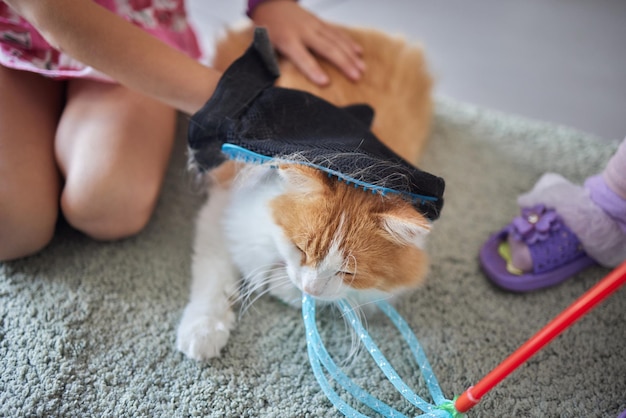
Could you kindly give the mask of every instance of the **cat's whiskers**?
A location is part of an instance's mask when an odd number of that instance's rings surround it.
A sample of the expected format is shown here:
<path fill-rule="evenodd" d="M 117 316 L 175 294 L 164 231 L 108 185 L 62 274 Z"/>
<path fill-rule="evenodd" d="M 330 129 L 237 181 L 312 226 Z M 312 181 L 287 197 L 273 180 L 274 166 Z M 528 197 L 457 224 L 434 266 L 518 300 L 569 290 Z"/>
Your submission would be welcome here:
<path fill-rule="evenodd" d="M 393 296 L 391 295 L 387 295 L 389 296 L 383 296 L 376 298 L 370 299 L 366 301 L 356 304 L 351 304 L 355 310 L 356 313 L 357 311 L 364 312 L 367 310 L 372 306 L 378 303 L 379 302 L 385 301 L 389 301 Z"/>
<path fill-rule="evenodd" d="M 241 302 L 248 295 L 256 291 L 265 285 L 265 281 L 255 279 L 260 275 L 270 273 L 279 269 L 279 267 L 275 267 L 275 264 L 267 264 L 256 268 L 249 274 L 245 280 L 241 280 L 237 289 L 230 297 L 231 301 L 234 303 Z"/>
<path fill-rule="evenodd" d="M 236 297 L 236 301 L 240 302 L 244 305 L 246 304 L 250 304 L 250 298 L 261 291 L 265 292 L 269 288 L 268 283 L 274 281 L 282 279 L 278 276 L 273 277 L 275 278 L 256 281 L 248 281 L 246 280 L 242 281 L 242 285 L 240 287 L 239 293 Z"/>
<path fill-rule="evenodd" d="M 242 304 L 240 311 L 240 318 L 254 305 L 254 303 L 262 297 L 271 292 L 274 288 L 269 284 L 273 284 L 277 283 L 281 285 L 286 283 L 290 283 L 289 277 L 285 275 L 286 276 L 277 276 L 265 282 L 264 285 L 268 286 L 258 286 L 258 288 L 248 293 L 245 299 Z M 257 289 L 261 289 L 260 291 Z"/>
<path fill-rule="evenodd" d="M 284 272 L 284 267 L 271 264 L 272 268 L 266 266 L 258 267 L 242 281 L 240 288 L 239 293 L 236 297 L 236 302 L 241 302 L 240 317 L 244 315 L 257 300 L 272 290 L 276 285 L 280 286 L 291 283 L 289 276 Z M 275 275 L 276 272 L 281 272 L 284 274 Z"/>
<path fill-rule="evenodd" d="M 344 261 L 342 265 L 342 269 L 346 269 L 344 270 L 349 271 L 352 273 L 350 282 L 349 283 L 345 283 L 349 286 L 351 286 L 357 276 L 357 269 L 358 269 L 356 257 L 352 254 L 352 250 L 350 250 L 346 256 Z"/>
<path fill-rule="evenodd" d="M 360 353 L 362 349 L 362 344 L 360 343 L 360 339 L 355 330 L 348 321 L 345 313 L 341 313 L 341 317 L 344 321 L 344 325 L 350 337 L 350 348 L 345 358 L 341 360 L 340 364 L 343 366 L 347 366 L 349 362 L 356 360 L 356 358 Z M 358 320 L 362 323 L 364 328 L 368 329 L 367 318 L 361 307 L 348 297 L 346 300 L 355 314 Z M 337 305 L 337 309 L 341 312 L 340 308 Z"/>
<path fill-rule="evenodd" d="M 362 324 L 367 331 L 369 326 L 367 320 L 366 309 L 377 302 L 388 300 L 390 297 L 382 297 L 367 300 L 369 301 L 359 302 L 355 299 L 348 297 L 346 299 L 357 318 Z M 355 358 L 359 354 L 362 347 L 361 341 L 353 327 L 348 322 L 344 313 L 342 316 L 347 327 L 350 332 L 351 340 L 351 347 L 347 357 L 343 362 L 346 363 L 350 360 Z"/>

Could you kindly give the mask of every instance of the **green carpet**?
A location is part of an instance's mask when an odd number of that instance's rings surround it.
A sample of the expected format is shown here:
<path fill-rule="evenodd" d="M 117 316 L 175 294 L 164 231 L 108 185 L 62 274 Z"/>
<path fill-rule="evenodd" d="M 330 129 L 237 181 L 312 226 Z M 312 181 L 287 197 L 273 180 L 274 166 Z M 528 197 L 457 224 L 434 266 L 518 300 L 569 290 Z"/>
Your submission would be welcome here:
<path fill-rule="evenodd" d="M 303 323 L 299 312 L 269 297 L 260 298 L 242 318 L 222 357 L 203 365 L 187 359 L 174 349 L 175 330 L 187 297 L 194 216 L 203 198 L 185 169 L 185 120 L 181 118 L 179 139 L 157 210 L 148 228 L 137 237 L 114 243 L 96 243 L 60 223 L 54 242 L 39 255 L 0 265 L 0 416 L 81 417 L 187 417 L 326 417 L 338 415 L 317 386 L 308 364 Z M 571 129 L 519 118 L 439 98 L 432 138 L 422 167 L 447 179 L 446 204 L 428 243 L 433 265 L 426 285 L 400 302 L 397 308 L 414 329 L 431 362 L 445 394 L 450 399 L 475 383 L 535 332 L 608 272 L 602 268 L 592 268 L 555 288 L 530 294 L 510 294 L 494 288 L 481 272 L 476 257 L 482 243 L 516 214 L 515 196 L 529 189 L 544 170 L 556 171 L 577 182 L 600 169 L 614 151 L 617 142 L 602 141 Z M 626 406 L 626 289 L 622 289 L 492 390 L 467 416 L 474 417 L 616 417 Z M 347 373 L 368 390 L 407 414 L 416 414 L 385 381 L 364 351 L 347 359 L 351 342 L 344 323 L 331 308 L 321 312 L 320 328 L 330 350 L 345 361 Z M 427 396 L 400 337 L 381 315 L 368 320 L 369 330 L 400 373 L 417 392 Z"/>

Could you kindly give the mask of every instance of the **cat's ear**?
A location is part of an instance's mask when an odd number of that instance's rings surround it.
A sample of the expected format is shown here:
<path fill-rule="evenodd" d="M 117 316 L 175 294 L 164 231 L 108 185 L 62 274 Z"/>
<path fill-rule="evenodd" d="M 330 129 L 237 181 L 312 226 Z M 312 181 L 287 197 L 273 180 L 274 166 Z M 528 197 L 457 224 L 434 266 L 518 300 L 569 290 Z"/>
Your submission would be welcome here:
<path fill-rule="evenodd" d="M 426 238 L 431 228 L 431 223 L 413 209 L 414 208 L 401 207 L 378 215 L 381 221 L 383 229 L 389 234 L 393 241 L 403 245 L 412 245 L 423 250 Z"/>
<path fill-rule="evenodd" d="M 318 170 L 300 165 L 282 165 L 278 167 L 278 174 L 283 179 L 288 190 L 294 191 L 299 193 L 310 194 L 320 193 L 324 190 L 323 183 L 320 178 Z"/>
<path fill-rule="evenodd" d="M 374 111 L 372 107 L 366 104 L 357 104 L 353 105 L 350 105 L 343 108 L 345 110 L 353 116 L 355 117 L 363 123 L 368 127 L 372 127 L 371 126 L 374 116 Z"/>

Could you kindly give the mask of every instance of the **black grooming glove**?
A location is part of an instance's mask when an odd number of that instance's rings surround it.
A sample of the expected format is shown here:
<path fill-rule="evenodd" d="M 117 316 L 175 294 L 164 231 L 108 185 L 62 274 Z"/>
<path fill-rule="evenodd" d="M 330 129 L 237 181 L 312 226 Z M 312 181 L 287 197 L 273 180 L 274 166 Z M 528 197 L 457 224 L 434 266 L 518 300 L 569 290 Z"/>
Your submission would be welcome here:
<path fill-rule="evenodd" d="M 368 105 L 357 105 L 340 108 L 318 97 L 303 91 L 274 87 L 279 70 L 267 33 L 264 29 L 256 29 L 253 43 L 245 53 L 229 67 L 220 80 L 212 97 L 192 118 L 189 126 L 188 143 L 193 157 L 201 170 L 208 170 L 228 159 L 221 151 L 222 144 L 229 143 L 267 157 L 285 159 L 296 154 L 298 161 L 306 160 L 317 168 L 340 175 L 344 180 L 384 187 L 411 200 L 417 210 L 433 221 L 438 218 L 443 202 L 444 182 L 441 178 L 419 170 L 386 147 L 369 129 L 374 112 Z"/>

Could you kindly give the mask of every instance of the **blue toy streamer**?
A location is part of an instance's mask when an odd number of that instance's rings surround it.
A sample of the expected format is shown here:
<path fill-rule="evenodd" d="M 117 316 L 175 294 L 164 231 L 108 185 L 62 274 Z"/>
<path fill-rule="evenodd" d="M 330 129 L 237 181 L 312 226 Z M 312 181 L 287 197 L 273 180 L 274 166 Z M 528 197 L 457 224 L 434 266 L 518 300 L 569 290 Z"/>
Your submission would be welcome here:
<path fill-rule="evenodd" d="M 431 404 L 414 393 L 399 376 L 372 340 L 348 302 L 341 300 L 338 305 L 366 348 L 388 379 L 405 398 L 424 413 L 419 417 L 429 417 L 454 418 L 464 416 L 455 410 L 452 402 L 444 397 L 436 378 L 422 348 L 406 322 L 389 303 L 382 301 L 377 303 L 380 309 L 387 315 L 397 328 L 409 346 L 414 357 L 420 368 L 434 403 Z M 350 406 L 334 391 L 324 373 L 322 365 L 334 380 L 355 398 L 375 411 L 386 417 L 406 417 L 403 414 L 371 395 L 353 382 L 337 367 L 325 348 L 318 331 L 315 319 L 315 299 L 303 293 L 303 315 L 306 331 L 309 358 L 313 372 L 322 390 L 337 409 L 347 417 L 367 417 Z"/>
<path fill-rule="evenodd" d="M 336 365 L 328 353 L 321 340 L 319 333 L 315 324 L 315 303 L 313 298 L 307 297 L 303 302 L 303 312 L 307 336 L 308 348 L 309 356 L 314 373 L 325 393 L 336 407 L 345 415 L 351 417 L 363 417 L 363 415 L 349 406 L 332 390 L 319 364 L 323 365 L 339 384 L 346 390 L 351 393 L 360 401 L 381 414 L 388 417 L 405 417 L 401 413 L 372 396 L 357 385 L 344 374 Z M 337 402 L 332 399 L 337 399 Z"/>

